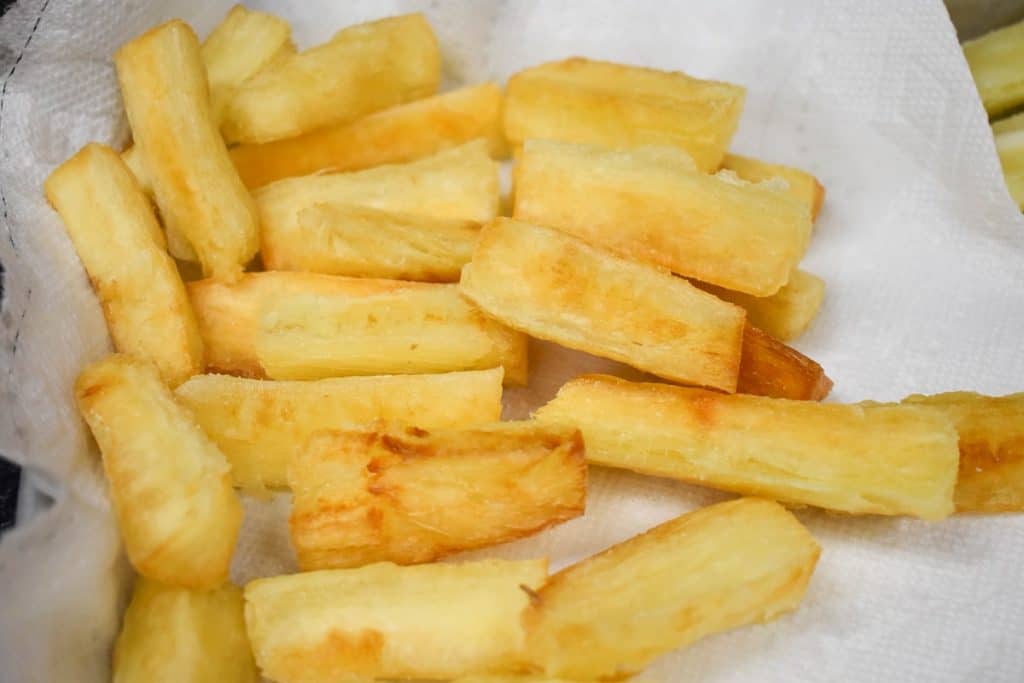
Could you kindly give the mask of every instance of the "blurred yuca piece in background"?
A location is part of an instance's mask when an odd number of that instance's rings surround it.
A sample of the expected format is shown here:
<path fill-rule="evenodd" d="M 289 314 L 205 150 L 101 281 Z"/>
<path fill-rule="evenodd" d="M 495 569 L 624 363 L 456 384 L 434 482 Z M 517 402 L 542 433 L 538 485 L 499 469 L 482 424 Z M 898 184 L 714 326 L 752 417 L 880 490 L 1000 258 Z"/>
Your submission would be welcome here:
<path fill-rule="evenodd" d="M 787 283 L 773 295 L 766 297 L 756 297 L 695 281 L 694 285 L 713 294 L 719 298 L 746 309 L 749 323 L 763 330 L 774 337 L 783 341 L 790 341 L 798 337 L 807 329 L 818 313 L 824 299 L 825 283 L 821 278 L 800 269 L 794 269 Z"/>
<path fill-rule="evenodd" d="M 166 586 L 140 576 L 136 581 L 131 601 L 125 613 L 122 629 L 114 647 L 113 664 L 113 680 L 119 683 L 153 683 L 159 681 L 188 681 L 192 683 L 256 683 L 260 680 L 246 632 L 242 591 L 230 583 L 211 591 L 194 591 Z"/>
<path fill-rule="evenodd" d="M 322 432 L 312 437 L 289 466 L 289 484 L 294 496 L 290 521 L 291 538 L 301 570 L 353 567 L 381 561 L 409 564 L 431 562 L 453 553 L 516 540 L 581 515 L 585 509 L 587 470 L 581 434 L 575 428 L 524 422 L 503 422 L 460 430 L 431 430 L 397 424 L 378 424 L 368 428 Z"/>
<path fill-rule="evenodd" d="M 121 47 L 114 56 L 123 98 L 134 140 L 151 183 L 165 225 L 183 235 L 195 250 L 206 275 L 231 280 L 241 274 L 243 266 L 258 252 L 259 238 L 255 205 L 235 171 L 211 113 L 205 67 L 201 60 L 198 40 L 190 27 L 183 22 L 176 20 L 157 27 Z"/>
<path fill-rule="evenodd" d="M 825 399 L 832 389 L 833 383 L 819 363 L 747 322 L 744 330 L 739 373 L 736 392 L 776 398 L 816 401 Z"/>
<path fill-rule="evenodd" d="M 383 164 L 408 162 L 478 138 L 486 138 L 490 155 L 499 159 L 507 153 L 501 126 L 502 90 L 496 83 L 483 83 L 396 106 L 347 123 L 324 127 L 300 136 L 261 144 L 238 145 L 229 151 L 243 182 L 252 189 L 282 178 L 305 175 L 325 170 L 338 172 L 360 170 Z"/>
<path fill-rule="evenodd" d="M 537 591 L 547 578 L 546 560 L 510 561 L 492 559 L 458 564 L 432 564 L 409 566 L 379 563 L 356 569 L 323 570 L 256 580 L 245 586 L 246 621 L 256 660 L 265 676 L 281 683 L 322 683 L 328 681 L 390 679 L 451 679 L 472 672 L 514 670 L 521 663 L 525 634 L 520 618 L 529 601 L 528 591 Z"/>
<path fill-rule="evenodd" d="M 414 424 L 430 429 L 463 427 L 498 421 L 501 416 L 503 370 L 499 367 L 486 370 L 444 373 L 331 378 L 313 381 L 271 381 L 219 375 L 203 375 L 194 377 L 177 388 L 177 399 L 192 410 L 199 425 L 222 450 L 232 464 L 232 476 L 236 486 L 255 491 L 286 488 L 288 465 L 314 432 L 349 425 L 363 425 L 380 420 Z"/>
<path fill-rule="evenodd" d="M 210 370 L 270 379 L 315 379 L 347 375 L 411 374 L 504 367 L 506 383 L 519 384 L 526 382 L 527 345 L 525 336 L 490 318 L 459 295 L 457 285 L 354 278 L 295 272 L 274 271 L 248 274 L 233 285 L 205 279 L 187 285 L 207 351 L 207 363 Z"/>
<path fill-rule="evenodd" d="M 525 143 L 515 175 L 515 218 L 559 229 L 632 259 L 658 265 L 685 276 L 756 296 L 771 296 L 787 283 L 791 272 L 803 255 L 811 234 L 811 218 L 806 206 L 765 184 L 753 184 L 698 172 L 684 153 L 671 148 L 639 148 L 628 151 L 616 151 L 597 147 L 531 139 Z"/>
<path fill-rule="evenodd" d="M 1024 21 L 985 34 L 976 39 L 965 42 L 962 47 L 983 104 L 990 117 L 999 115 L 1024 103 L 1024 71 L 1020 67 L 1024 57 Z"/>
<path fill-rule="evenodd" d="M 562 345 L 625 363 L 674 381 L 735 391 L 739 368 L 745 315 L 742 309 L 702 291 L 665 270 L 647 264 L 630 261 L 552 229 L 500 217 L 483 228 L 472 262 L 464 268 L 459 290 L 492 316 L 534 337 L 554 341 Z"/>
<path fill-rule="evenodd" d="M 75 389 L 79 408 L 100 449 L 121 534 L 130 562 L 140 574 L 166 584 L 199 590 L 214 588 L 226 580 L 242 517 L 242 507 L 231 484 L 230 467 L 222 452 L 204 434 L 186 408 L 178 404 L 152 365 L 119 354 L 88 366 L 78 378 Z"/>
<path fill-rule="evenodd" d="M 100 301 L 114 345 L 118 350 L 154 362 L 165 382 L 174 387 L 202 369 L 203 349 L 196 321 L 184 286 L 175 265 L 164 249 L 164 237 L 152 208 L 130 171 L 112 149 L 92 142 L 52 172 L 44 186 L 47 198 L 60 215 Z"/>
<path fill-rule="evenodd" d="M 740 179 L 755 183 L 777 178 L 783 179 L 788 185 L 787 194 L 810 208 L 812 221 L 817 218 L 825 197 L 825 188 L 813 175 L 800 169 L 779 164 L 770 163 L 753 158 L 732 154 L 726 154 L 722 162 L 721 169 L 734 171 Z"/>
<path fill-rule="evenodd" d="M 734 84 L 696 79 L 679 72 L 662 71 L 576 57 L 529 68 L 509 78 L 504 118 L 505 134 L 512 144 L 519 145 L 530 139 L 548 139 L 605 146 L 620 149 L 646 145 L 672 146 L 683 149 L 693 157 L 699 169 L 705 172 L 717 169 L 734 133 L 743 107 L 745 90 Z"/>
<path fill-rule="evenodd" d="M 583 433 L 588 461 L 731 491 L 857 514 L 910 515 L 932 520 L 944 518 L 953 512 L 953 493 L 959 460 L 957 432 L 951 419 L 929 408 L 909 405 L 864 404 L 840 405 L 721 393 L 662 384 L 636 383 L 597 374 L 565 383 L 554 399 L 534 414 L 537 420 L 578 426 Z"/>
<path fill-rule="evenodd" d="M 344 123 L 382 109 L 435 94 L 440 81 L 441 58 L 437 39 L 423 14 L 416 13 L 387 18 L 342 29 L 326 43 L 277 61 L 245 82 L 226 106 L 223 127 L 225 138 L 230 142 L 259 143 L 295 136 L 327 125 Z"/>
<path fill-rule="evenodd" d="M 794 516 L 775 502 L 757 499 L 740 499 L 706 507 L 663 524 L 553 575 L 537 593 L 525 615 L 528 660 L 544 673 L 576 679 L 616 679 L 638 671 L 660 655 L 716 633 L 748 624 L 764 623 L 799 606 L 820 554 L 820 547 Z"/>

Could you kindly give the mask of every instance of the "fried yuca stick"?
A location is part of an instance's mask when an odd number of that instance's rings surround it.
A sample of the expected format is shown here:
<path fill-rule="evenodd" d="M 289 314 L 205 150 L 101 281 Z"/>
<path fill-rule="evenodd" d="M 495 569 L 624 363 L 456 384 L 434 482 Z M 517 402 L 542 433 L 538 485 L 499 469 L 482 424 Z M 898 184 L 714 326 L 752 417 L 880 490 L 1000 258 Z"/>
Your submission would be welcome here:
<path fill-rule="evenodd" d="M 573 428 L 524 422 L 504 422 L 470 429 L 428 431 L 419 427 L 379 424 L 369 429 L 325 431 L 314 436 L 289 466 L 289 483 L 294 496 L 290 522 L 291 538 L 302 570 L 354 567 L 380 561 L 410 564 L 434 561 L 449 554 L 523 538 L 583 514 L 586 495 L 586 465 L 580 432 Z"/>
<path fill-rule="evenodd" d="M 582 429 L 589 461 L 727 490 L 858 514 L 908 515 L 938 520 L 953 512 L 953 493 L 959 457 L 956 431 L 951 419 L 927 408 L 908 405 L 861 404 L 840 405 L 760 397 L 657 384 L 633 383 L 612 377 L 596 375 L 576 379 L 564 385 L 554 399 L 535 413 L 536 420 L 575 425 Z"/>
<path fill-rule="evenodd" d="M 817 315 L 824 299 L 825 283 L 821 278 L 800 269 L 794 269 L 786 285 L 770 297 L 756 297 L 695 281 L 694 285 L 724 300 L 742 307 L 747 313 L 748 322 L 780 340 L 789 341 L 798 337 L 806 330 Z"/>
<path fill-rule="evenodd" d="M 123 98 L 131 128 L 165 225 L 183 235 L 195 250 L 206 275 L 227 279 L 236 278 L 258 249 L 258 227 L 254 204 L 232 165 L 210 109 L 205 68 L 201 60 L 198 40 L 189 25 L 176 20 L 157 27 L 128 43 L 117 51 L 115 60 Z"/>
<path fill-rule="evenodd" d="M 315 379 L 345 375 L 410 374 L 505 367 L 505 381 L 515 384 L 526 382 L 526 337 L 489 318 L 460 296 L 456 285 L 353 278 L 304 273 L 278 271 L 248 274 L 232 285 L 211 280 L 192 282 L 187 285 L 207 351 L 207 363 L 210 370 L 273 379 Z"/>
<path fill-rule="evenodd" d="M 326 570 L 255 580 L 245 586 L 246 620 L 256 659 L 264 675 L 282 683 L 305 683 L 382 678 L 447 679 L 479 671 L 506 670 L 519 665 L 525 636 L 520 617 L 529 600 L 526 589 L 537 590 L 547 577 L 546 560 L 517 561 L 487 560 L 460 564 L 431 564 L 401 567 L 390 563 L 379 563 L 356 569 Z"/>
<path fill-rule="evenodd" d="M 765 162 L 754 158 L 731 154 L 726 154 L 722 162 L 721 169 L 733 171 L 740 178 L 746 181 L 755 183 L 777 178 L 785 180 L 788 186 L 786 192 L 794 199 L 810 208 L 812 221 L 817 218 L 825 197 L 825 188 L 816 177 L 807 172 L 797 168 Z"/>
<path fill-rule="evenodd" d="M 193 591 L 171 587 L 140 577 L 136 582 L 132 599 L 125 613 L 122 629 L 115 645 L 113 659 L 113 680 L 119 683 L 152 683 L 156 681 L 188 681 L 194 683 L 258 683 L 259 677 L 245 629 L 243 596 L 240 589 L 230 583 L 211 591 Z"/>
<path fill-rule="evenodd" d="M 151 206 L 127 168 L 112 149 L 98 144 L 89 144 L 55 170 L 45 182 L 45 195 L 60 215 L 100 300 L 112 339 L 118 350 L 154 362 L 165 382 L 174 386 L 202 369 L 203 349 L 196 321 L 183 284 L 176 268 L 164 249 L 164 238 Z"/>
<path fill-rule="evenodd" d="M 533 139 L 525 144 L 515 174 L 515 218 L 553 227 L 630 258 L 659 265 L 677 273 L 726 288 L 758 296 L 770 296 L 784 286 L 807 246 L 812 222 L 806 207 L 771 187 L 704 174 L 693 168 L 684 153 L 668 148 L 645 148 L 623 151 Z"/>
<path fill-rule="evenodd" d="M 144 576 L 171 585 L 200 590 L 214 588 L 226 580 L 242 516 L 242 507 L 231 485 L 230 468 L 222 453 L 202 432 L 187 409 L 176 402 L 152 365 L 121 355 L 113 355 L 84 369 L 75 384 L 79 409 L 98 443 L 127 555 L 137 571 Z"/>
<path fill-rule="evenodd" d="M 692 156 L 701 170 L 707 172 L 718 168 L 736 128 L 746 94 L 742 87 L 726 83 L 696 79 L 684 74 L 577 58 L 540 65 L 517 73 L 508 82 L 504 121 L 506 137 L 516 146 L 529 139 L 549 139 L 619 148 L 653 145 L 680 147 Z"/>
<path fill-rule="evenodd" d="M 575 678 L 618 678 L 641 669 L 657 656 L 713 634 L 752 623 L 763 623 L 799 606 L 820 554 L 820 547 L 795 517 L 775 502 L 757 499 L 740 499 L 703 508 L 663 524 L 553 575 L 538 592 L 525 614 L 528 658 L 546 674 Z"/>
<path fill-rule="evenodd" d="M 344 123 L 376 111 L 435 94 L 440 81 L 440 50 L 433 31 L 423 14 L 416 13 L 392 17 L 349 27 L 338 32 L 328 42 L 274 63 L 245 82 L 227 105 L 223 127 L 224 136 L 230 142 L 260 143 L 294 136 L 328 125 Z"/>
<path fill-rule="evenodd" d="M 992 31 L 978 38 L 963 43 L 962 47 L 983 104 L 989 116 L 995 116 L 1018 106 L 1024 102 L 1024 75 L 1017 66 L 1024 57 L 1024 21 Z"/>
<path fill-rule="evenodd" d="M 624 259 L 555 230 L 500 217 L 484 228 L 471 263 L 464 268 L 459 290 L 495 318 L 534 337 L 551 340 L 568 347 L 620 361 L 669 379 L 731 391 L 736 389 L 745 316 L 743 310 L 702 291 L 662 269 Z"/>
<path fill-rule="evenodd" d="M 738 393 L 797 400 L 819 401 L 828 396 L 834 384 L 817 362 L 748 323 L 744 328 L 743 343 L 737 388 Z"/>
<path fill-rule="evenodd" d="M 419 375 L 397 375 L 333 378 L 314 381 L 270 381 L 219 375 L 199 375 L 179 386 L 175 392 L 178 400 L 191 409 L 201 427 L 226 455 L 232 466 L 232 476 L 236 486 L 254 490 L 287 487 L 287 470 L 289 463 L 315 432 L 347 425 L 360 425 L 382 420 L 416 424 L 426 428 L 455 428 L 498 421 L 501 415 L 502 368 L 485 370 Z"/>
<path fill-rule="evenodd" d="M 914 395 L 904 399 L 904 403 L 938 409 L 954 421 L 958 430 L 960 459 L 958 479 L 954 496 L 957 510 L 961 512 L 1004 512 L 1024 510 L 1024 393 L 995 397 L 991 397 L 969 392 L 952 392 L 932 396 Z"/>
<path fill-rule="evenodd" d="M 502 91 L 496 83 L 484 83 L 399 105 L 347 123 L 324 127 L 296 137 L 260 144 L 239 145 L 230 150 L 231 157 L 244 183 L 252 189 L 286 177 L 301 176 L 325 170 L 338 172 L 360 170 L 383 164 L 408 162 L 478 138 L 486 138 L 491 157 L 502 158 L 506 151 L 501 126 Z"/>

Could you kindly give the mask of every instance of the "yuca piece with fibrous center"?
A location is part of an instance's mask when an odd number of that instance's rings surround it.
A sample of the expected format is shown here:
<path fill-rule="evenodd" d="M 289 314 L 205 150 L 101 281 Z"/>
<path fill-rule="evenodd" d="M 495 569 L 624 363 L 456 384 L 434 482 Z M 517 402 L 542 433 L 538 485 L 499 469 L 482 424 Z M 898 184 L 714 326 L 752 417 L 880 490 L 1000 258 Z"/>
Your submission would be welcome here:
<path fill-rule="evenodd" d="M 1024 74 L 1017 66 L 1024 57 L 1024 21 L 993 31 L 973 40 L 963 43 L 962 47 L 983 104 L 989 116 L 999 115 L 1024 103 Z"/>
<path fill-rule="evenodd" d="M 114 647 L 113 662 L 113 680 L 119 683 L 153 683 L 157 681 L 188 681 L 192 683 L 256 683 L 260 680 L 246 632 L 242 591 L 230 583 L 212 591 L 194 591 L 166 586 L 140 576 L 136 581 L 131 601 L 125 613 L 122 629 Z"/>
<path fill-rule="evenodd" d="M 119 526 L 130 562 L 140 574 L 164 583 L 198 590 L 216 587 L 226 580 L 242 516 L 242 507 L 231 484 L 230 467 L 223 454 L 204 434 L 186 408 L 178 404 L 152 365 L 119 354 L 88 366 L 79 376 L 75 388 L 79 408 L 99 446 Z"/>
<path fill-rule="evenodd" d="M 817 362 L 749 323 L 744 327 L 739 375 L 736 389 L 737 393 L 796 400 L 820 401 L 827 397 L 834 384 Z"/>
<path fill-rule="evenodd" d="M 260 246 L 255 205 L 232 164 L 211 112 L 205 66 L 202 62 L 198 40 L 189 25 L 176 20 L 153 29 L 120 48 L 114 57 L 122 94 L 134 140 L 151 183 L 165 225 L 181 234 L 195 250 L 206 275 L 224 279 L 236 278 Z"/>
<path fill-rule="evenodd" d="M 745 315 L 742 309 L 704 292 L 664 270 L 622 258 L 555 230 L 501 217 L 484 228 L 472 260 L 463 271 L 459 289 L 490 315 L 533 336 L 622 362 L 672 380 L 732 391 L 736 388 Z"/>
<path fill-rule="evenodd" d="M 502 543 L 528 536 L 583 514 L 586 494 L 586 466 L 581 435 L 575 428 L 523 422 L 508 422 L 460 430 L 429 430 L 396 424 L 379 424 L 368 429 L 327 431 L 314 436 L 289 466 L 289 484 L 294 496 L 290 523 L 291 537 L 301 570 L 353 567 L 380 561 L 410 564 L 434 561 L 452 553 Z"/>
<path fill-rule="evenodd" d="M 820 309 L 825 295 L 825 282 L 820 278 L 803 270 L 795 269 L 791 274 L 789 281 L 775 294 L 768 297 L 756 297 L 695 281 L 696 286 L 724 300 L 735 304 L 746 310 L 748 322 L 780 340 L 789 341 L 798 337 L 808 328 Z"/>
<path fill-rule="evenodd" d="M 520 618 L 529 601 L 528 590 L 538 590 L 547 577 L 546 561 L 481 560 L 476 562 L 407 566 L 379 563 L 356 569 L 325 570 L 251 581 L 245 588 L 247 626 L 256 659 L 264 675 L 282 683 L 322 683 L 328 681 L 387 679 L 449 679 L 475 672 L 513 670 L 521 663 L 525 633 Z"/>
<path fill-rule="evenodd" d="M 969 392 L 952 392 L 932 396 L 914 395 L 904 399 L 904 403 L 933 408 L 949 416 L 955 422 L 959 435 L 960 462 L 958 478 L 954 497 L 957 510 L 963 512 L 1004 512 L 1024 510 L 1024 394 L 991 397 Z"/>
<path fill-rule="evenodd" d="M 321 171 L 354 171 L 389 163 L 405 163 L 481 137 L 486 139 L 490 156 L 500 159 L 506 152 L 501 126 L 502 91 L 496 83 L 483 83 L 396 106 L 348 123 L 321 128 L 300 136 L 261 144 L 238 145 L 229 151 L 243 182 L 252 189 L 283 178 L 306 175 Z"/>
<path fill-rule="evenodd" d="M 813 175 L 800 169 L 780 164 L 774 164 L 757 159 L 733 154 L 726 154 L 722 162 L 721 169 L 733 171 L 742 180 L 755 183 L 780 178 L 786 182 L 787 188 L 785 192 L 794 199 L 810 209 L 812 220 L 817 218 L 825 197 L 825 188 Z"/>
<path fill-rule="evenodd" d="M 583 431 L 588 461 L 742 493 L 858 514 L 909 515 L 932 520 L 944 518 L 953 512 L 953 492 L 958 468 L 957 432 L 951 419 L 929 408 L 907 405 L 864 404 L 840 405 L 733 394 L 659 384 L 636 383 L 597 374 L 573 380 L 562 387 L 554 399 L 535 413 L 539 421 L 576 425 Z"/>
<path fill-rule="evenodd" d="M 504 367 L 506 381 L 517 385 L 526 381 L 527 347 L 525 336 L 495 321 L 460 296 L 457 285 L 354 278 L 295 272 L 272 271 L 245 275 L 240 281 L 229 284 L 206 279 L 187 285 L 207 352 L 207 366 L 212 371 L 275 379 L 318 379 L 333 376 L 429 373 Z"/>
<path fill-rule="evenodd" d="M 529 68 L 512 76 L 508 83 L 504 121 L 506 137 L 516 146 L 530 139 L 551 139 L 621 148 L 649 145 L 675 146 L 689 153 L 702 171 L 713 171 L 718 167 L 735 131 L 744 102 L 745 89 L 733 84 L 698 79 L 679 73 L 598 61 L 578 57 Z"/>
<path fill-rule="evenodd" d="M 527 660 L 549 675 L 578 679 L 617 679 L 640 670 L 657 656 L 713 634 L 744 625 L 766 622 L 799 606 L 821 551 L 820 547 L 794 516 L 775 502 L 757 499 L 740 499 L 700 509 L 659 526 L 553 575 L 535 595 L 523 619 L 527 629 Z"/>
<path fill-rule="evenodd" d="M 770 296 L 785 285 L 807 246 L 812 227 L 808 208 L 769 184 L 753 184 L 699 172 L 683 152 L 670 148 L 642 148 L 626 151 L 532 139 L 524 145 L 515 174 L 515 218 L 555 228 L 634 260 L 651 263 L 688 277 L 756 296 Z"/>
<path fill-rule="evenodd" d="M 186 291 L 174 263 L 164 250 L 164 238 L 151 206 L 128 169 L 112 149 L 96 144 L 89 144 L 55 170 L 44 183 L 46 197 L 60 215 L 98 296 L 114 343 L 118 350 L 154 362 L 165 382 L 173 386 L 202 370 L 203 350 L 198 328 Z"/>
<path fill-rule="evenodd" d="M 342 29 L 327 42 L 274 63 L 243 83 L 226 107 L 222 129 L 226 139 L 232 142 L 260 143 L 299 135 L 324 126 L 348 122 L 376 111 L 435 94 L 439 85 L 441 61 L 438 43 L 429 23 L 422 14 L 416 13 L 387 18 Z"/>
<path fill-rule="evenodd" d="M 287 472 L 290 462 L 315 432 L 350 425 L 362 425 L 381 420 L 417 424 L 424 428 L 456 428 L 493 422 L 501 419 L 502 368 L 485 370 L 419 375 L 394 375 L 334 378 L 311 381 L 271 381 L 219 375 L 196 376 L 178 387 L 175 393 L 179 401 L 191 409 L 198 423 L 230 460 L 234 485 L 253 490 L 287 488 Z"/>

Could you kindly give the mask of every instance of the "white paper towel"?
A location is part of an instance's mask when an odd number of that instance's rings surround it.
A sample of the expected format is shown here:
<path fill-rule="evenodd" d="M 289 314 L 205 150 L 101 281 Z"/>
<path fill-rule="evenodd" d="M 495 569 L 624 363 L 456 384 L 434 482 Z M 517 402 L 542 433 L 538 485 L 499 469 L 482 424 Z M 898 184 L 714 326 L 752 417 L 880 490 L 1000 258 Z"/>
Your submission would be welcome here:
<path fill-rule="evenodd" d="M 342 25 L 414 9 L 426 10 L 443 44 L 447 79 L 454 83 L 505 77 L 524 66 L 572 55 L 618 60 L 742 83 L 750 91 L 734 150 L 810 169 L 829 192 L 805 266 L 828 281 L 826 307 L 799 347 L 820 361 L 836 381 L 834 400 L 897 399 L 909 393 L 967 388 L 995 394 L 1024 389 L 1024 222 L 1005 191 L 986 121 L 943 6 L 936 1 L 640 2 L 335 2 L 331 0 L 263 0 L 253 4 L 290 19 L 300 46 L 323 40 Z M 118 143 L 127 136 L 110 59 L 116 46 L 158 21 L 181 15 L 204 33 L 226 12 L 229 2 L 23 0 L 0 21 L 0 62 L 8 70 L 0 95 L 0 259 L 6 268 L 7 300 L 0 315 L 0 451 L 31 466 L 47 483 L 57 504 L 0 541 L 0 678 L 6 681 L 105 681 L 127 575 L 93 448 L 72 404 L 71 387 L 79 368 L 110 349 L 100 309 L 58 218 L 45 206 L 40 187 L 49 170 L 90 139 Z M 1018 682 L 1024 679 L 1023 517 L 962 517 L 935 524 L 902 519 L 854 518 L 800 511 L 825 550 L 803 607 L 775 622 L 715 637 L 658 661 L 648 678 L 666 681 L 955 681 Z M 607 471 L 595 471 L 586 516 L 531 539 L 477 555 L 550 556 L 556 565 L 590 554 L 686 510 L 727 496 L 663 480 Z M 292 568 L 283 520 L 288 500 L 270 502 L 247 501 L 247 518 L 234 569 L 236 581 Z M 534 344 L 532 387 L 508 393 L 507 414 L 521 415 L 552 395 L 562 381 L 581 372 L 622 367 L 547 345 Z"/>

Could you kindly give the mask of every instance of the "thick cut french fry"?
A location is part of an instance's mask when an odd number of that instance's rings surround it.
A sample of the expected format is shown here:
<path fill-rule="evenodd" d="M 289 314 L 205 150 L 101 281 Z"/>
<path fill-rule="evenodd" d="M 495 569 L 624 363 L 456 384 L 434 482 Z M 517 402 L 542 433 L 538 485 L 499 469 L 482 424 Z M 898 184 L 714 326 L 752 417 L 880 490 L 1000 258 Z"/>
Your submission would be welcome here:
<path fill-rule="evenodd" d="M 857 514 L 909 515 L 938 520 L 953 512 L 953 493 L 958 465 L 957 434 L 951 419 L 923 406 L 869 404 L 839 405 L 721 393 L 669 385 L 636 383 L 600 375 L 580 378 L 564 385 L 556 397 L 536 413 L 537 420 L 578 426 L 583 433 L 589 462 L 800 504 L 805 504 Z"/>
<path fill-rule="evenodd" d="M 118 683 L 153 683 L 165 681 L 187 681 L 191 683 L 258 683 L 259 677 L 247 635 L 244 619 L 244 599 L 240 589 L 230 583 L 212 591 L 193 591 L 171 587 L 140 577 L 136 582 L 132 599 L 125 613 L 123 626 L 114 649 L 113 664 L 113 682 Z"/>
<path fill-rule="evenodd" d="M 327 570 L 256 580 L 245 586 L 246 620 L 256 659 L 264 675 L 282 683 L 325 683 L 329 681 L 359 681 L 376 678 L 449 679 L 469 673 L 507 670 L 521 663 L 525 634 L 520 618 L 529 600 L 527 590 L 537 590 L 548 576 L 545 560 L 517 561 L 485 560 L 460 564 L 432 564 L 400 567 L 390 563 L 379 563 L 356 569 Z"/>
<path fill-rule="evenodd" d="M 349 27 L 338 32 L 326 43 L 275 62 L 245 82 L 227 105 L 222 131 L 229 142 L 261 143 L 294 136 L 325 126 L 344 123 L 379 110 L 432 95 L 436 92 L 440 81 L 441 61 L 437 40 L 426 18 L 417 12 Z"/>
<path fill-rule="evenodd" d="M 1024 21 L 985 34 L 976 39 L 963 43 L 963 50 L 985 109 L 991 117 L 999 115 L 1024 103 L 1024 73 L 1017 67 L 1024 57 Z"/>
<path fill-rule="evenodd" d="M 520 385 L 526 381 L 527 347 L 525 336 L 488 317 L 459 295 L 457 285 L 352 278 L 305 273 L 278 271 L 248 274 L 236 283 L 227 284 L 208 279 L 187 284 L 206 349 L 209 370 L 270 379 L 315 379 L 345 375 L 407 374 L 483 369 L 504 366 L 506 382 Z"/>
<path fill-rule="evenodd" d="M 772 296 L 766 297 L 756 297 L 695 281 L 696 286 L 724 300 L 742 307 L 747 313 L 747 321 L 775 338 L 788 342 L 798 337 L 806 330 L 817 315 L 823 302 L 825 291 L 825 283 L 821 278 L 802 270 L 794 269 L 787 284 Z"/>
<path fill-rule="evenodd" d="M 230 466 L 218 448 L 202 432 L 187 409 L 178 404 L 152 365 L 121 355 L 113 355 L 84 369 L 76 382 L 78 406 L 99 445 L 121 533 L 129 560 L 140 574 L 166 584 L 199 590 L 216 587 L 226 580 L 242 516 L 242 507 L 231 485 Z"/>
<path fill-rule="evenodd" d="M 963 512 L 1004 512 L 1024 510 L 1024 392 L 995 398 L 969 392 L 952 392 L 930 396 L 915 395 L 904 399 L 904 403 L 930 407 L 940 410 L 955 422 L 959 435 L 959 473 L 954 497 L 957 510 Z"/>
<path fill-rule="evenodd" d="M 500 217 L 484 228 L 471 263 L 464 268 L 459 290 L 488 313 L 512 327 L 565 346 L 621 361 L 672 380 L 732 391 L 736 388 L 745 316 L 743 310 L 702 291 L 662 269 L 621 258 L 556 230 Z"/>
<path fill-rule="evenodd" d="M 500 87 L 493 83 L 483 83 L 400 105 L 345 124 L 326 127 L 295 137 L 262 144 L 239 145 L 229 151 L 243 182 L 252 189 L 283 178 L 306 175 L 321 171 L 356 171 L 384 164 L 408 162 L 478 138 L 487 139 L 490 156 L 497 159 L 506 155 L 506 148 L 500 125 L 502 94 Z"/>
<path fill-rule="evenodd" d="M 743 343 L 737 388 L 738 393 L 796 400 L 821 401 L 828 396 L 834 384 L 817 362 L 748 323 L 744 328 Z"/>
<path fill-rule="evenodd" d="M 756 183 L 779 177 L 787 183 L 787 194 L 800 203 L 810 208 L 812 221 L 817 218 L 825 197 L 825 188 L 816 177 L 807 172 L 797 168 L 765 162 L 754 158 L 731 154 L 726 154 L 722 162 L 721 169 L 733 171 L 741 180 Z"/>
<path fill-rule="evenodd" d="M 486 370 L 420 375 L 398 375 L 334 378 L 314 381 L 270 381 L 218 375 L 199 375 L 179 386 L 175 392 L 178 400 L 191 409 L 201 427 L 226 455 L 232 466 L 232 475 L 236 486 L 257 491 L 266 488 L 286 488 L 287 468 L 295 455 L 315 432 L 347 425 L 362 425 L 381 420 L 416 424 L 428 429 L 466 427 L 500 420 L 503 369 Z"/>
<path fill-rule="evenodd" d="M 227 279 L 236 278 L 258 249 L 258 229 L 255 205 L 232 164 L 211 113 L 205 67 L 201 59 L 199 42 L 191 28 L 183 22 L 176 20 L 157 27 L 120 48 L 114 57 L 123 98 L 135 142 L 150 181 L 165 225 L 181 234 L 195 250 L 206 275 Z"/>
<path fill-rule="evenodd" d="M 202 369 L 203 349 L 196 321 L 183 284 L 174 263 L 164 251 L 164 238 L 151 206 L 128 169 L 112 149 L 98 144 L 89 144 L 53 172 L 45 183 L 45 195 L 60 215 L 100 300 L 112 339 L 118 350 L 153 362 L 166 382 L 174 386 Z"/>
<path fill-rule="evenodd" d="M 740 499 L 706 507 L 663 524 L 553 575 L 534 597 L 523 620 L 527 628 L 527 656 L 547 674 L 576 678 L 618 679 L 641 669 L 657 656 L 713 634 L 744 625 L 766 622 L 799 606 L 820 554 L 820 547 L 793 515 L 775 502 L 757 499 Z"/>
<path fill-rule="evenodd" d="M 326 431 L 314 436 L 289 466 L 289 483 L 294 496 L 290 521 L 291 537 L 302 570 L 354 567 L 380 561 L 410 564 L 434 561 L 452 553 L 516 540 L 583 514 L 586 494 L 586 465 L 580 432 L 572 428 L 526 422 L 504 422 L 470 429 L 428 431 L 416 426 L 378 424 L 367 429 Z"/>
<path fill-rule="evenodd" d="M 737 126 L 745 95 L 744 88 L 731 84 L 697 79 L 678 72 L 670 72 L 578 58 L 572 58 L 523 70 L 509 80 L 504 121 L 506 137 L 517 146 L 529 139 L 550 139 L 620 148 L 655 145 L 679 147 L 693 156 L 699 168 L 706 172 L 718 168 Z"/>
<path fill-rule="evenodd" d="M 632 259 L 660 265 L 682 275 L 755 296 L 771 296 L 785 284 L 807 246 L 812 224 L 807 208 L 768 184 L 757 184 L 700 173 L 685 161 L 685 154 L 670 155 L 667 148 L 621 151 L 534 139 L 525 143 L 516 172 L 514 216 L 521 220 L 554 227 Z"/>

